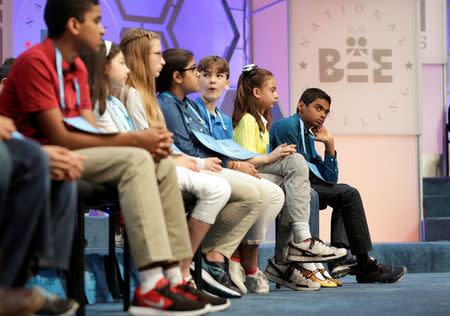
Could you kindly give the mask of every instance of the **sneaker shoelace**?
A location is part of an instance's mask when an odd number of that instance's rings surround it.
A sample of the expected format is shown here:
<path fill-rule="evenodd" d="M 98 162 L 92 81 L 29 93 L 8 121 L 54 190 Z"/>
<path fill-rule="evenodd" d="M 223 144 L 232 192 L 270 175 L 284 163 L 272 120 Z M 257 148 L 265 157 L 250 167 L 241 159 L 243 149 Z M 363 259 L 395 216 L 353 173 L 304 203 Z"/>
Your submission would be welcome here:
<path fill-rule="evenodd" d="M 256 280 L 258 286 L 261 286 L 268 282 L 267 278 L 264 274 L 264 273 L 259 270 L 258 269 L 255 276 Z"/>
<path fill-rule="evenodd" d="M 298 266 L 296 267 L 305 278 L 310 279 L 311 276 L 315 274 L 315 273 L 319 271 L 317 270 L 311 271 Z"/>
<path fill-rule="evenodd" d="M 379 263 L 377 259 L 374 259 L 372 262 L 371 266 L 372 268 L 372 273 L 381 273 L 388 272 L 393 268 L 389 265 L 384 265 Z"/>
<path fill-rule="evenodd" d="M 309 248 L 310 249 L 312 249 L 317 241 L 319 244 L 320 245 L 324 245 L 323 241 L 317 237 L 313 236 L 310 238 L 311 242 Z"/>
<path fill-rule="evenodd" d="M 327 270 L 323 269 L 319 269 L 319 271 L 325 279 L 326 280 L 336 284 L 336 285 L 341 286 L 344 284 L 339 280 L 326 276 L 324 272 Z"/>
<path fill-rule="evenodd" d="M 171 288 L 172 291 L 185 297 L 191 300 L 198 300 L 197 290 L 192 287 L 189 286 L 188 283 L 183 283 Z"/>
<path fill-rule="evenodd" d="M 324 275 L 324 280 L 320 280 L 317 276 L 314 275 L 317 273 L 322 275 L 319 269 L 317 269 L 313 271 L 311 271 L 301 267 L 299 267 L 301 270 L 302 275 L 306 278 L 311 280 L 311 277 L 314 276 L 321 285 L 325 287 L 336 287 L 337 285 L 337 284 L 330 280 L 328 280 Z"/>

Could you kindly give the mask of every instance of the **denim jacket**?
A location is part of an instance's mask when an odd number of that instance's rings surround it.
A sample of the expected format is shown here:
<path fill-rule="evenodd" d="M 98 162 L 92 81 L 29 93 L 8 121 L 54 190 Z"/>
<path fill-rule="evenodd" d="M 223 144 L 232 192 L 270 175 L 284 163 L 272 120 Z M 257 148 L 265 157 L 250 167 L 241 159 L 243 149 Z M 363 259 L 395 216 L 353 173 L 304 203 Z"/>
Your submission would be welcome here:
<path fill-rule="evenodd" d="M 191 156 L 203 158 L 212 157 L 217 157 L 222 161 L 221 166 L 226 167 L 228 164 L 228 158 L 210 150 L 200 143 L 195 136 L 193 131 L 198 131 L 212 136 L 208 128 L 204 119 L 202 118 L 200 110 L 197 104 L 192 100 L 186 97 L 184 100 L 180 100 L 177 96 L 169 92 L 164 92 L 159 94 L 157 98 L 166 121 L 167 127 L 174 135 L 174 143 L 183 152 Z"/>

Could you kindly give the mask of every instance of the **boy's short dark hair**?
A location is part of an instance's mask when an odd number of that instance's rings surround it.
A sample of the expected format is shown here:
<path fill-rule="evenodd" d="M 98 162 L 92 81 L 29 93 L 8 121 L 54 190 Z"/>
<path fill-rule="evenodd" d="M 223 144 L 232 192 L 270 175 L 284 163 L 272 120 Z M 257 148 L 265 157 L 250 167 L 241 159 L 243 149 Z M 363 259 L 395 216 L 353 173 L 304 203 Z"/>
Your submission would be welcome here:
<path fill-rule="evenodd" d="M 318 88 L 309 88 L 304 91 L 300 98 L 299 102 L 304 102 L 305 106 L 309 106 L 312 102 L 318 98 L 321 99 L 326 100 L 331 106 L 331 99 L 329 95 L 325 92 L 322 90 Z M 297 108 L 297 112 L 298 114 L 298 110 Z"/>
<path fill-rule="evenodd" d="M 206 71 L 212 66 L 216 66 L 217 68 L 217 72 L 220 73 L 224 73 L 227 75 L 227 79 L 229 79 L 230 74 L 230 70 L 228 62 L 223 58 L 219 56 L 215 56 L 211 55 L 203 58 L 200 61 L 197 68 L 199 72 Z"/>
<path fill-rule="evenodd" d="M 10 69 L 15 59 L 16 58 L 6 58 L 4 62 L 0 67 L 0 81 L 7 77 Z"/>
<path fill-rule="evenodd" d="M 67 21 L 72 17 L 74 17 L 82 23 L 84 22 L 84 17 L 85 13 L 89 10 L 91 5 L 98 5 L 100 0 L 48 0 L 45 8 L 44 17 L 46 24 L 48 28 L 48 36 L 51 38 L 57 38 L 63 34 L 66 28 Z"/>

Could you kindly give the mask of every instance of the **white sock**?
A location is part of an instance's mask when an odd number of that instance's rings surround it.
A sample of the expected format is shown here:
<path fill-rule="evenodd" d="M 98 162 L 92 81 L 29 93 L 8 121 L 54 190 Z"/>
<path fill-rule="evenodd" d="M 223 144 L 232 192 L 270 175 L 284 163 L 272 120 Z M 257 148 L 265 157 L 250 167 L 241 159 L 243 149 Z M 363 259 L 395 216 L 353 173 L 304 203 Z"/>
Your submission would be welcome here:
<path fill-rule="evenodd" d="M 315 263 L 301 263 L 302 267 L 310 271 L 314 271 L 316 270 L 316 266 Z M 318 271 L 313 275 L 318 279 L 323 281 L 325 280 L 321 273 Z"/>
<path fill-rule="evenodd" d="M 179 266 L 177 266 L 164 270 L 164 274 L 167 279 L 169 280 L 171 288 L 172 287 L 178 285 L 183 282 L 183 278 L 181 272 L 181 268 L 180 270 Z"/>
<path fill-rule="evenodd" d="M 294 241 L 297 243 L 301 242 L 310 238 L 311 238 L 310 228 L 308 222 L 299 222 L 295 221 L 297 222 L 291 222 L 291 224 L 290 224 L 292 232 L 294 236 Z"/>
<path fill-rule="evenodd" d="M 193 279 L 191 275 L 187 276 L 189 277 L 183 277 L 185 282 L 188 283 Z M 197 289 L 197 287 L 194 281 L 193 283 L 192 281 L 191 285 L 196 289 Z"/>
<path fill-rule="evenodd" d="M 322 263 L 318 262 L 314 263 L 316 267 L 316 269 L 324 269 L 324 267 Z"/>
<path fill-rule="evenodd" d="M 316 268 L 319 269 L 324 269 L 323 275 L 328 278 L 332 278 L 331 276 L 325 268 L 322 263 L 318 262 L 319 263 L 315 263 Z"/>
<path fill-rule="evenodd" d="M 316 267 L 314 263 L 302 263 L 301 266 L 305 269 L 306 269 L 310 271 L 315 271 L 316 269 Z"/>
<path fill-rule="evenodd" d="M 142 294 L 143 293 L 145 293 L 151 290 L 156 286 L 157 282 L 163 278 L 164 278 L 162 267 L 158 267 L 150 269 L 139 271 L 139 274 L 141 283 L 140 285 Z"/>

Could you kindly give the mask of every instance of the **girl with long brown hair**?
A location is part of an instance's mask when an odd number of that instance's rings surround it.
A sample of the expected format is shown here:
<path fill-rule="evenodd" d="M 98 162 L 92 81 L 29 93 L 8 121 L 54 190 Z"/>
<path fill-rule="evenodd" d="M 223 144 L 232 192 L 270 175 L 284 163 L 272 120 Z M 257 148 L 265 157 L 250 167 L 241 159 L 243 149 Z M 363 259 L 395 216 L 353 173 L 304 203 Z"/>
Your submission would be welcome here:
<path fill-rule="evenodd" d="M 290 228 L 294 239 L 284 245 L 284 249 L 278 249 L 277 253 L 282 253 L 284 257 L 271 259 L 265 273 L 268 279 L 279 284 L 294 288 L 290 281 L 282 279 L 279 272 L 287 269 L 286 265 L 278 261 L 288 261 L 301 262 L 302 264 L 299 268 L 302 275 L 312 281 L 318 282 L 324 287 L 336 287 L 338 282 L 332 282 L 326 279 L 331 276 L 321 274 L 320 270 L 324 269 L 323 264 L 319 263 L 339 258 L 346 255 L 347 251 L 343 248 L 328 247 L 318 239 L 311 236 L 309 224 L 310 208 L 310 195 L 309 168 L 304 158 L 295 151 L 295 145 L 289 145 L 285 143 L 276 148 L 269 154 L 253 158 L 249 161 L 253 163 L 262 177 L 272 181 L 284 188 L 286 199 L 285 205 L 287 212 L 283 212 L 283 223 Z M 245 67 L 239 78 L 236 97 L 232 117 L 234 140 L 246 149 L 262 154 L 266 154 L 269 146 L 269 129 L 271 122 L 271 111 L 278 99 L 275 78 L 271 72 L 252 64 Z M 309 285 L 302 289 L 313 289 Z M 266 159 L 270 156 L 276 159 Z M 278 235 L 277 240 L 281 239 Z"/>

